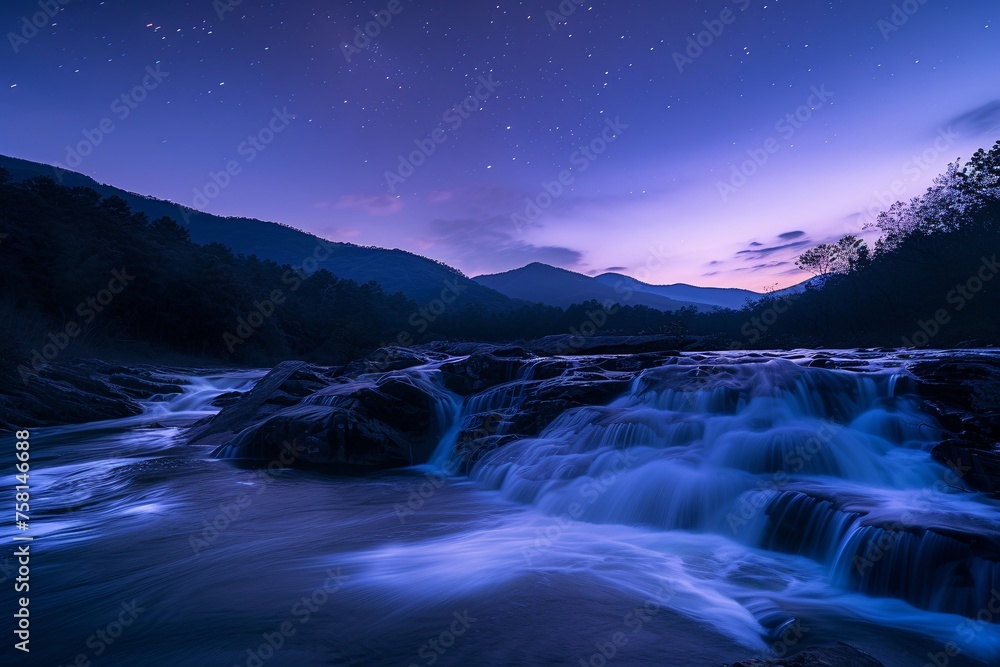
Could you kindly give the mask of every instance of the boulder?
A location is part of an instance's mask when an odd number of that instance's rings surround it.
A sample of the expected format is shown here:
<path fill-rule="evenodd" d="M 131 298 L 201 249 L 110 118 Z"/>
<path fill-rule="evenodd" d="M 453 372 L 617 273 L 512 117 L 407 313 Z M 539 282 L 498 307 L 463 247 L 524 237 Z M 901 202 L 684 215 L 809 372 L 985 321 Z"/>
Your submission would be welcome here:
<path fill-rule="evenodd" d="M 331 369 L 309 366 L 301 362 L 287 362 L 276 367 L 243 398 L 206 423 L 193 428 L 189 434 L 190 444 L 217 445 L 215 456 L 219 458 L 253 460 L 283 467 L 319 467 L 338 473 L 360 473 L 404 467 L 426 462 L 434 451 L 450 419 L 451 398 L 428 373 L 399 371 L 352 380 L 337 376 Z"/>
<path fill-rule="evenodd" d="M 866 653 L 843 642 L 839 642 L 834 645 L 807 649 L 790 657 L 764 661 L 755 659 L 733 663 L 730 667 L 884 667 L 883 663 Z"/>
<path fill-rule="evenodd" d="M 908 369 L 917 381 L 917 392 L 923 397 L 946 432 L 942 434 L 943 442 L 934 449 L 933 454 L 938 461 L 947 465 L 963 476 L 963 480 L 970 488 L 1000 496 L 1000 356 L 993 353 L 963 353 L 937 359 L 912 363 Z"/>
<path fill-rule="evenodd" d="M 128 368 L 95 360 L 75 360 L 47 365 L 36 374 L 22 378 L 15 376 L 0 379 L 0 430 L 13 430 L 19 428 L 82 423 L 135 416 L 143 411 L 138 402 L 160 394 L 181 393 L 184 381 L 176 377 L 169 371 L 143 366 Z"/>

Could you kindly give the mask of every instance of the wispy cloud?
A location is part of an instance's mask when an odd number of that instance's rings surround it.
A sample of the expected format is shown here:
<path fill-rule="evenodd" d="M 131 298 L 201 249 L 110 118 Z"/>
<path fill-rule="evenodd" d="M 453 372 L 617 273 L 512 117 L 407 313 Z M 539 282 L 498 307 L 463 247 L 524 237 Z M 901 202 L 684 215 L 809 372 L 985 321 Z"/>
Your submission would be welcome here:
<path fill-rule="evenodd" d="M 389 215 L 397 213 L 403 209 L 403 204 L 402 200 L 396 197 L 389 195 L 366 196 L 362 195 L 344 195 L 338 201 L 336 207 L 340 209 L 357 209 L 374 216 Z"/>
<path fill-rule="evenodd" d="M 436 219 L 432 221 L 429 235 L 420 239 L 420 243 L 434 250 L 434 255 L 450 263 L 459 263 L 473 274 L 502 271 L 534 262 L 541 262 L 567 268 L 579 268 L 584 257 L 580 251 L 567 247 L 551 245 L 534 245 L 518 237 L 515 228 L 506 217 L 494 216 L 483 219 L 464 218 L 460 219 Z"/>

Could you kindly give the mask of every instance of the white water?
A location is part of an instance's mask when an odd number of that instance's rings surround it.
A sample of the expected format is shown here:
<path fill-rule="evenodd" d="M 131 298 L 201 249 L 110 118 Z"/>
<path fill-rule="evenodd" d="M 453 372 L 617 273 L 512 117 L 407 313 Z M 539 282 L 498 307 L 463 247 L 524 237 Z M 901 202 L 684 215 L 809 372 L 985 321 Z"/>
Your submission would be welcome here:
<path fill-rule="evenodd" d="M 749 365 L 717 366 L 691 380 L 691 364 L 647 371 L 612 405 L 565 412 L 541 434 L 490 453 L 475 466 L 470 479 L 440 477 L 433 471 L 459 469 L 448 455 L 473 410 L 517 410 L 520 384 L 477 401 L 442 402 L 438 418 L 443 434 L 436 463 L 404 474 L 349 481 L 290 470 L 267 476 L 210 459 L 210 450 L 181 445 L 178 428 L 213 412 L 210 401 L 224 391 L 248 389 L 259 374 L 193 379 L 183 394 L 149 402 L 144 415 L 111 422 L 33 431 L 33 534 L 38 536 L 37 601 L 40 664 L 69 664 L 78 652 L 95 658 L 86 638 L 116 616 L 122 601 L 136 599 L 147 611 L 96 664 L 147 665 L 244 665 L 265 634 L 291 618 L 298 632 L 263 665 L 427 665 L 426 641 L 447 629 L 454 613 L 467 610 L 479 620 L 435 664 L 581 664 L 618 630 L 629 634 L 616 664 L 712 665 L 787 651 L 780 638 L 797 626 L 804 636 L 794 648 L 843 640 L 872 652 L 889 667 L 923 664 L 952 640 L 963 650 L 949 665 L 996 664 L 1000 659 L 1000 625 L 971 622 L 964 609 L 989 602 L 988 581 L 997 582 L 995 562 L 962 554 L 951 538 L 924 531 L 1000 533 L 996 502 L 938 484 L 947 472 L 929 457 L 937 429 L 891 375 L 860 375 L 802 368 L 781 360 Z M 304 622 L 291 611 L 296 601 L 316 590 L 331 569 L 344 573 L 345 583 Z M 906 527 L 862 577 L 853 558 L 881 529 L 896 522 Z M 244 492 L 252 501 L 204 548 L 196 553 L 190 543 Z M 634 630 L 629 611 L 648 602 L 661 610 Z M 433 368 L 420 371 L 436 382 Z"/>

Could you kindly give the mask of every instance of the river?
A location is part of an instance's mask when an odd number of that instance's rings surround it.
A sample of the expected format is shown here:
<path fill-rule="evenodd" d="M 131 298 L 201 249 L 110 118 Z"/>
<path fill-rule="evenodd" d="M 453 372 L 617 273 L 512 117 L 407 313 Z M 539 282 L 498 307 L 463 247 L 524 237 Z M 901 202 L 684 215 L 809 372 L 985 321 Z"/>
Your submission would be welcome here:
<path fill-rule="evenodd" d="M 414 468 L 355 479 L 301 470 L 264 470 L 214 458 L 211 448 L 187 446 L 183 429 L 218 410 L 210 404 L 222 392 L 249 390 L 264 371 L 188 377 L 182 394 L 154 398 L 136 418 L 31 431 L 31 654 L 26 664 L 159 666 L 368 665 L 716 665 L 754 657 L 769 658 L 840 640 L 869 652 L 888 666 L 1000 665 L 1000 614 L 992 618 L 990 599 L 1000 613 L 1000 566 L 984 555 L 949 564 L 943 555 L 963 547 L 961 535 L 1000 535 L 999 502 L 959 490 L 929 453 L 939 433 L 917 399 L 900 393 L 892 372 L 854 373 L 816 369 L 781 361 L 726 369 L 727 381 L 691 391 L 664 389 L 665 368 L 646 372 L 612 405 L 568 411 L 535 438 L 523 439 L 483 456 L 467 476 L 456 474 L 448 458 L 464 410 L 517 409 L 510 384 L 464 404 L 458 398 L 434 460 Z M 10 596 L 14 548 L 4 547 L 4 597 Z M 5 524 L 1 537 L 8 546 L 17 531 Z M 858 558 L 857 544 L 878 544 Z M 412 370 L 433 378 L 434 367 Z"/>

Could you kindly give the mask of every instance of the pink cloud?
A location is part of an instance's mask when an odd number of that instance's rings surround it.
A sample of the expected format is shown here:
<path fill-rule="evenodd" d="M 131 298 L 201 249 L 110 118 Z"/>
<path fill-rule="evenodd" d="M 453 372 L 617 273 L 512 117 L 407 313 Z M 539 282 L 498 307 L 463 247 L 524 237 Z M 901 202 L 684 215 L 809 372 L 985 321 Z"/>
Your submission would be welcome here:
<path fill-rule="evenodd" d="M 389 215 L 397 213 L 402 210 L 403 206 L 402 200 L 396 197 L 389 195 L 368 196 L 358 195 L 344 195 L 338 201 L 336 207 L 342 209 L 359 209 L 370 215 Z"/>
<path fill-rule="evenodd" d="M 427 198 L 430 203 L 438 203 L 446 201 L 452 198 L 454 193 L 449 191 L 433 191 L 428 194 Z"/>

